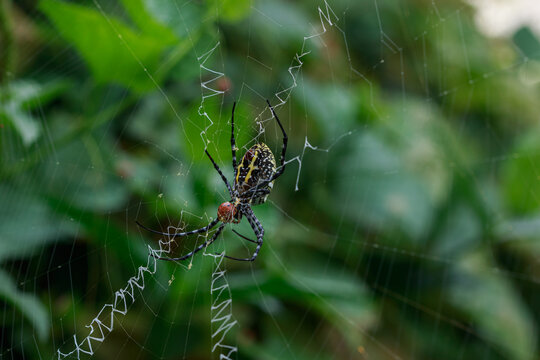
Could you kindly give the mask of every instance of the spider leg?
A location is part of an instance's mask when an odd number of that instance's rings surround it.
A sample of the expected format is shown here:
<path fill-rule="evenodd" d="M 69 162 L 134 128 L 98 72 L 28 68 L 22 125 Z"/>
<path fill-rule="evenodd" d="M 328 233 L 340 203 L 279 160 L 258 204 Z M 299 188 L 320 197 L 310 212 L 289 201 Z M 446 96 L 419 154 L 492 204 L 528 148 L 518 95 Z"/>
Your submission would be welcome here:
<path fill-rule="evenodd" d="M 236 104 L 234 101 L 232 109 L 231 122 L 231 142 L 232 160 L 232 164 L 234 172 L 234 178 L 236 178 L 237 167 L 236 150 L 235 140 L 234 131 L 234 116 Z"/>
<path fill-rule="evenodd" d="M 232 229 L 233 232 L 240 237 L 248 241 L 253 243 L 257 243 L 257 241 L 252 240 L 243 235 L 236 231 L 237 230 Z"/>
<path fill-rule="evenodd" d="M 173 234 L 156 231 L 149 228 L 136 221 L 136 224 L 143 229 L 152 233 L 153 233 L 169 237 L 171 239 L 173 239 L 177 237 L 188 236 L 194 234 L 205 232 L 206 232 L 215 226 L 219 221 L 220 220 L 216 218 L 216 219 L 212 221 L 206 226 L 202 228 L 194 230 L 188 232 L 176 233 Z"/>
<path fill-rule="evenodd" d="M 222 172 L 219 167 L 215 162 L 207 150 L 205 148 L 205 152 L 207 156 L 208 156 L 214 167 L 221 177 L 225 184 L 231 196 L 232 199 L 233 197 L 233 192 L 231 187 L 227 179 Z"/>
<path fill-rule="evenodd" d="M 198 252 L 211 244 L 215 241 L 222 231 L 225 225 L 226 224 L 221 224 L 223 225 L 220 225 L 216 232 L 212 237 L 210 240 L 206 241 L 191 252 L 189 253 L 184 256 L 176 258 L 162 257 L 158 257 L 153 255 L 156 259 L 160 260 L 171 261 L 180 261 L 185 260 L 193 256 Z"/>
<path fill-rule="evenodd" d="M 249 261 L 254 261 L 258 255 L 259 252 L 263 243 L 264 229 L 262 225 L 250 208 L 251 213 L 250 218 L 253 217 L 252 221 L 256 224 L 258 228 L 257 241 L 258 244 L 252 257 Z"/>
<path fill-rule="evenodd" d="M 285 165 L 285 158 L 288 141 L 288 137 L 278 117 L 269 101 L 267 99 L 267 103 L 282 132 L 283 134 L 283 142 L 281 155 L 280 162 L 280 166 L 277 171 L 273 175 L 271 179 L 266 182 L 268 183 L 274 180 L 284 173 Z"/>
<path fill-rule="evenodd" d="M 229 259 L 239 261 L 254 261 L 257 257 L 261 247 L 263 243 L 264 230 L 260 222 L 256 217 L 251 208 L 247 207 L 243 207 L 241 210 L 243 211 L 251 226 L 257 238 L 257 246 L 251 258 L 236 258 L 225 255 L 223 256 Z"/>

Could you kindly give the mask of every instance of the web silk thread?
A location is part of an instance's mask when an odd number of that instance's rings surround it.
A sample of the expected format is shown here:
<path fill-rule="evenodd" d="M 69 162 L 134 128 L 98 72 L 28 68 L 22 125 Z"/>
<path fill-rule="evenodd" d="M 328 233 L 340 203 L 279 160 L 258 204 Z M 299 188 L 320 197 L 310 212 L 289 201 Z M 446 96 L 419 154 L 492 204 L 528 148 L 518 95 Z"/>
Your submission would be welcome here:
<path fill-rule="evenodd" d="M 218 255 L 208 255 L 214 257 L 215 270 L 212 275 L 211 287 L 212 303 L 211 309 L 212 341 L 212 353 L 218 351 L 220 356 L 219 360 L 232 360 L 231 356 L 239 351 L 236 346 L 228 345 L 224 343 L 226 336 L 237 323 L 232 314 L 232 299 L 229 285 L 226 278 L 226 271 L 221 266 L 224 258 L 224 253 Z M 215 331 L 213 329 L 217 327 Z"/>
<path fill-rule="evenodd" d="M 210 50 L 197 58 L 199 63 L 201 80 L 202 99 L 198 109 L 198 114 L 208 120 L 209 124 L 201 131 L 200 136 L 206 148 L 208 141 L 205 137 L 206 132 L 214 123 L 214 122 L 204 108 L 205 99 L 224 94 L 224 91 L 212 88 L 210 85 L 226 75 L 222 72 L 211 69 L 206 66 L 206 62 L 212 57 L 216 49 L 220 47 L 220 42 L 217 42 L 215 46 Z M 203 74 L 206 74 L 210 76 L 209 80 L 203 81 Z"/>
<path fill-rule="evenodd" d="M 115 292 L 114 301 L 104 305 L 93 320 L 86 327 L 91 331 L 82 341 L 78 342 L 76 334 L 72 336 L 75 348 L 69 352 L 63 353 L 59 348 L 57 351 L 57 359 L 60 360 L 75 356 L 80 360 L 80 354 L 94 355 L 94 346 L 104 341 L 107 335 L 111 333 L 114 329 L 115 315 L 126 315 L 129 306 L 133 304 L 135 300 L 135 289 L 143 291 L 145 287 L 144 275 L 147 273 L 151 275 L 155 275 L 157 268 L 157 261 L 156 257 L 160 257 L 166 254 L 170 253 L 170 248 L 171 241 L 159 241 L 159 251 L 148 246 L 149 253 L 146 266 L 140 266 L 136 275 L 130 278 L 125 287 Z"/>
<path fill-rule="evenodd" d="M 311 53 L 311 51 L 306 51 L 305 49 L 308 40 L 324 35 L 327 31 L 327 25 L 331 27 L 336 26 L 344 35 L 344 32 L 334 24 L 333 19 L 336 23 L 339 19 L 325 0 L 324 3 L 324 11 L 319 5 L 317 8 L 319 14 L 320 22 L 322 29 L 320 32 L 304 37 L 301 49 L 300 54 L 296 53 L 293 59 L 293 64 L 288 68 L 288 72 L 292 80 L 292 84 L 287 88 L 276 93 L 275 96 L 279 99 L 279 103 L 274 106 L 275 109 L 286 103 L 290 97 L 292 92 L 298 85 L 297 81 L 298 75 L 303 65 L 303 57 Z"/>
<path fill-rule="evenodd" d="M 324 9 L 319 5 L 317 9 L 320 21 L 321 31 L 308 36 L 304 36 L 300 52 L 295 54 L 291 65 L 288 70 L 292 83 L 290 86 L 274 94 L 280 102 L 273 107 L 276 109 L 285 104 L 289 99 L 293 91 L 298 85 L 298 76 L 304 64 L 303 59 L 305 56 L 311 53 L 311 51 L 306 51 L 307 42 L 312 39 L 319 38 L 326 34 L 329 28 L 334 28 L 342 35 L 347 51 L 347 55 L 350 61 L 350 58 L 347 41 L 344 30 L 337 25 L 339 18 L 330 6 L 326 0 L 324 2 Z M 353 132 L 349 131 L 338 137 L 326 150 L 310 144 L 306 135 L 304 146 L 301 155 L 295 157 L 286 162 L 286 164 L 296 161 L 299 164 L 295 186 L 295 191 L 299 191 L 299 184 L 303 158 L 307 148 L 316 151 L 328 152 L 335 144 L 346 136 L 350 136 Z M 373 107 L 373 91 L 371 82 L 366 77 L 351 66 L 350 70 L 367 82 L 370 88 L 372 103 Z"/>

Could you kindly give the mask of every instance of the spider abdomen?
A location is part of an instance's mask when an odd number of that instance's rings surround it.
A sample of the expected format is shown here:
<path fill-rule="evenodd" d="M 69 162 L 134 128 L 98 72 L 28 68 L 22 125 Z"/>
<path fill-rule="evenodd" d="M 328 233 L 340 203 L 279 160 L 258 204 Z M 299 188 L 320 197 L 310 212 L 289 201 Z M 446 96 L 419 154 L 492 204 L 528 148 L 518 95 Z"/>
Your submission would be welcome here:
<path fill-rule="evenodd" d="M 247 202 L 253 205 L 261 204 L 265 202 L 273 186 L 273 181 L 263 186 L 258 187 L 256 191 L 248 191 L 256 188 L 258 184 L 266 180 L 271 179 L 276 171 L 276 164 L 274 156 L 272 152 L 266 144 L 260 143 L 253 146 L 246 152 L 237 168 L 235 182 L 235 188 L 238 192 L 238 196 L 243 202 Z"/>

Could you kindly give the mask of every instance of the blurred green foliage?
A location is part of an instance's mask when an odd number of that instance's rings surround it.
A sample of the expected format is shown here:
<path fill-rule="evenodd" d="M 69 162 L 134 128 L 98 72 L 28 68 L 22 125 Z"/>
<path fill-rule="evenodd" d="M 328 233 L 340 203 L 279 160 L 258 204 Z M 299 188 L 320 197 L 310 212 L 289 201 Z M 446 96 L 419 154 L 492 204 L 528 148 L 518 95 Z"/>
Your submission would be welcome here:
<path fill-rule="evenodd" d="M 337 0 L 327 2 L 340 19 L 324 35 L 307 41 L 298 83 L 286 105 L 276 109 L 290 137 L 287 159 L 301 156 L 301 172 L 293 160 L 270 197 L 273 202 L 254 208 L 265 229 L 265 243 L 255 264 L 226 262 L 237 324 L 228 341 L 238 344 L 240 359 L 538 359 L 540 212 L 539 42 L 528 28 L 519 30 L 512 39 L 487 39 L 475 28 L 472 9 L 462 1 L 379 0 L 372 2 Z M 85 326 L 147 259 L 146 243 L 157 247 L 157 239 L 135 228 L 136 218 L 154 228 L 181 224 L 191 229 L 205 225 L 228 194 L 202 150 L 207 146 L 230 179 L 229 117 L 233 101 L 239 101 L 235 119 L 239 156 L 256 141 L 267 142 L 277 155 L 282 141 L 274 123 L 265 119 L 265 97 L 277 104 L 274 94 L 293 85 L 288 70 L 305 37 L 321 31 L 318 5 L 311 1 L 220 1 L 144 0 L 94 1 L 26 0 L 1 8 L 12 21 L 0 27 L 1 39 L 14 39 L 14 46 L 1 49 L 3 59 L 16 58 L 12 69 L 1 61 L 0 116 L 0 240 L 1 358 L 49 359 L 59 347 L 69 346 L 72 336 L 86 337 Z M 211 358 L 210 292 L 212 259 L 197 255 L 189 268 L 162 262 L 112 334 L 97 349 L 96 359 Z M 225 248 L 232 254 L 250 251 L 227 229 L 211 251 Z M 201 88 L 201 82 L 225 94 L 207 98 L 213 91 Z M 241 224 L 238 231 L 249 234 L 249 226 Z"/>

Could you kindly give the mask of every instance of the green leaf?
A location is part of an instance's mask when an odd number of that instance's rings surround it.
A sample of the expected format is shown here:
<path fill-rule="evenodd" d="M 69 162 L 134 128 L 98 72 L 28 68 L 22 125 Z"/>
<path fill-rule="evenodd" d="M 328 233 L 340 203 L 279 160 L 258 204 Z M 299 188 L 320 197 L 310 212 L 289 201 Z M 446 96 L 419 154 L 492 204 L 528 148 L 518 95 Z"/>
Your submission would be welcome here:
<path fill-rule="evenodd" d="M 4 271 L 0 270 L 0 298 L 4 299 L 14 307 L 18 309 L 22 314 L 32 325 L 35 329 L 40 340 L 43 341 L 47 339 L 50 326 L 50 321 L 45 308 L 35 296 L 21 292 L 17 288 L 12 278 Z"/>
<path fill-rule="evenodd" d="M 126 233 L 125 227 L 119 227 L 109 218 L 97 215 L 92 212 L 77 208 L 62 199 L 51 199 L 51 203 L 59 214 L 72 219 L 77 219 L 77 224 L 87 237 L 91 238 L 94 244 L 101 246 L 106 246 L 111 249 L 111 252 L 127 266 L 133 267 L 146 261 L 148 254 L 147 246 L 140 236 L 139 232 Z M 129 218 L 130 222 L 135 218 Z M 82 235 L 78 231 L 77 235 Z"/>
<path fill-rule="evenodd" d="M 11 101 L 3 105 L 0 111 L 0 117 L 4 117 L 8 122 L 12 124 L 15 129 L 22 139 L 24 145 L 28 146 L 36 141 L 41 133 L 41 129 L 37 120 L 28 112 L 23 110 L 18 103 Z"/>
<path fill-rule="evenodd" d="M 258 11 L 252 13 L 253 25 L 252 35 L 259 38 L 261 48 L 268 47 L 268 43 L 275 45 L 282 45 L 298 41 L 305 36 L 314 32 L 311 26 L 311 20 L 297 3 L 281 1 L 260 1 L 256 6 Z M 276 48 L 267 48 L 275 52 Z M 279 22 L 279 26 L 276 26 L 274 21 Z M 275 20 L 269 22 L 268 19 Z"/>
<path fill-rule="evenodd" d="M 235 22 L 240 20 L 246 17 L 250 12 L 253 0 L 213 0 L 209 11 L 213 12 L 217 10 L 219 14 L 220 19 L 231 22 Z"/>
<path fill-rule="evenodd" d="M 0 88 L 0 99 L 5 99 L 0 109 L 0 118 L 4 118 L 11 123 L 17 132 L 21 136 L 24 145 L 28 146 L 35 142 L 39 137 L 41 133 L 39 122 L 30 112 L 33 108 L 43 106 L 54 98 L 68 89 L 68 83 L 61 80 L 48 82 L 42 84 L 32 80 L 18 80 L 10 83 L 8 87 Z"/>
<path fill-rule="evenodd" d="M 289 268 L 286 273 L 286 278 L 289 285 L 293 286 L 299 291 L 305 293 L 310 297 L 312 297 L 311 302 L 316 308 L 337 326 L 346 334 L 348 330 L 353 330 L 359 326 L 364 329 L 375 322 L 376 318 L 374 311 L 374 307 L 368 292 L 361 282 L 352 275 L 344 273 L 337 269 L 328 268 L 324 271 L 317 266 L 313 265 L 306 265 L 301 268 Z"/>
<path fill-rule="evenodd" d="M 530 273 L 533 278 L 537 275 L 534 274 L 538 257 L 540 256 L 540 215 L 536 214 L 530 217 L 511 219 L 502 222 L 495 227 L 495 232 L 498 241 L 505 245 L 508 249 L 520 255 L 520 262 L 526 273 Z"/>
<path fill-rule="evenodd" d="M 498 237 L 504 241 L 515 240 L 520 240 L 540 242 L 540 215 L 536 215 L 530 217 L 506 220 L 498 225 L 495 231 Z"/>
<path fill-rule="evenodd" d="M 456 263 L 451 273 L 451 283 L 446 290 L 448 294 L 447 299 L 453 306 L 466 314 L 466 318 L 472 321 L 481 338 L 488 343 L 504 352 L 507 358 L 519 360 L 532 360 L 536 344 L 536 328 L 531 314 L 517 292 L 506 278 L 492 271 L 493 267 L 483 254 L 473 254 Z"/>
<path fill-rule="evenodd" d="M 30 192 L 26 189 L 22 191 L 10 186 L 0 185 L 0 194 L 2 194 L 0 206 L 0 219 L 5 220 L 0 222 L 0 262 L 6 259 L 30 255 L 39 252 L 42 246 L 67 234 L 75 233 L 76 225 L 60 218 L 49 207 L 47 203 L 36 194 Z"/>
<path fill-rule="evenodd" d="M 121 209 L 129 197 L 128 189 L 120 177 L 115 171 L 112 157 L 115 153 L 108 137 L 101 135 L 93 136 L 89 134 L 81 139 L 82 141 L 73 142 L 57 151 L 55 159 L 44 163 L 47 174 L 54 174 L 50 182 L 47 191 L 49 195 L 65 199 L 72 206 L 80 209 L 104 212 Z"/>
<path fill-rule="evenodd" d="M 432 251 L 435 255 L 441 258 L 458 258 L 465 252 L 478 246 L 481 240 L 482 232 L 482 225 L 481 221 L 471 208 L 461 204 L 451 209 L 442 228 L 439 236 L 434 244 Z"/>
<path fill-rule="evenodd" d="M 388 119 L 383 119 L 371 129 L 363 129 L 361 135 L 351 137 L 352 144 L 349 150 L 335 159 L 337 179 L 337 197 L 333 197 L 336 213 L 344 213 L 353 222 L 360 221 L 364 224 L 386 233 L 397 231 L 405 233 L 410 244 L 402 244 L 417 246 L 430 229 L 437 207 L 446 201 L 452 182 L 452 163 L 461 163 L 459 152 L 455 149 L 453 133 L 443 122 L 441 115 L 435 109 L 410 98 L 405 105 L 400 101 L 391 104 Z M 343 204 L 349 208 L 343 212 Z"/>
<path fill-rule="evenodd" d="M 166 24 L 180 39 L 189 39 L 202 28 L 208 26 L 206 15 L 207 4 L 202 2 L 184 1 L 180 4 L 181 12 L 179 12 L 179 1 L 144 0 L 145 7 L 159 23 Z"/>
<path fill-rule="evenodd" d="M 540 60 L 540 42 L 531 29 L 527 27 L 523 27 L 516 32 L 513 37 L 514 42 L 524 55 L 531 59 Z"/>
<path fill-rule="evenodd" d="M 538 142 L 538 137 L 540 133 L 540 129 L 536 129 L 525 134 L 516 145 L 511 157 L 503 163 L 502 170 L 502 187 L 507 205 L 514 211 L 524 214 L 534 212 L 540 210 L 540 205 L 538 201 L 540 197 L 540 173 L 536 165 L 540 160 L 540 142 Z"/>
<path fill-rule="evenodd" d="M 173 43 L 178 40 L 172 30 L 157 20 L 147 8 L 147 2 L 143 0 L 122 0 L 122 4 L 135 24 L 146 34 L 151 35 L 156 38 L 161 38 L 164 43 Z"/>
<path fill-rule="evenodd" d="M 419 238 L 427 231 L 432 219 L 435 204 L 421 178 L 404 167 L 403 152 L 399 152 L 383 141 L 379 135 L 365 131 L 355 143 L 353 148 L 343 161 L 350 165 L 345 168 L 340 168 L 338 199 L 344 200 L 336 202 L 336 206 L 342 206 L 346 198 L 350 208 L 347 214 L 355 222 L 359 217 L 363 223 L 372 227 L 388 230 L 396 228 L 408 234 L 412 239 Z M 355 174 L 352 178 L 349 174 Z"/>
<path fill-rule="evenodd" d="M 43 0 L 40 4 L 41 9 L 51 20 L 58 29 L 63 37 L 75 47 L 87 63 L 91 70 L 96 81 L 104 83 L 113 82 L 132 88 L 139 92 L 151 90 L 156 87 L 155 81 L 159 84 L 162 80 L 151 76 L 157 72 L 164 49 L 172 43 L 172 36 L 156 36 L 155 26 L 150 34 L 135 31 L 119 20 L 107 14 L 84 6 L 53 0 Z"/>
<path fill-rule="evenodd" d="M 305 264 L 292 267 L 276 267 L 276 271 L 282 272 L 269 274 L 260 272 L 253 274 L 230 276 L 230 284 L 234 299 L 245 297 L 251 298 L 255 303 L 260 303 L 259 296 L 264 295 L 266 304 L 270 304 L 269 299 L 273 298 L 294 302 L 314 309 L 338 330 L 348 341 L 352 349 L 356 349 L 367 329 L 376 323 L 377 317 L 374 304 L 371 296 L 361 281 L 352 275 L 335 268 L 330 267 L 323 269 L 317 263 Z M 277 311 L 281 308 L 278 303 L 272 307 Z"/>
<path fill-rule="evenodd" d="M 300 83 L 303 90 L 298 100 L 305 105 L 309 115 L 313 115 L 322 131 L 325 135 L 327 139 L 337 138 L 342 135 L 348 130 L 353 128 L 358 115 L 357 110 L 358 96 L 345 87 L 337 85 L 333 85 L 319 84 L 307 78 L 303 78 Z"/>

